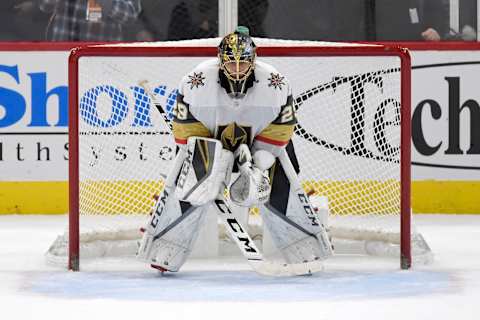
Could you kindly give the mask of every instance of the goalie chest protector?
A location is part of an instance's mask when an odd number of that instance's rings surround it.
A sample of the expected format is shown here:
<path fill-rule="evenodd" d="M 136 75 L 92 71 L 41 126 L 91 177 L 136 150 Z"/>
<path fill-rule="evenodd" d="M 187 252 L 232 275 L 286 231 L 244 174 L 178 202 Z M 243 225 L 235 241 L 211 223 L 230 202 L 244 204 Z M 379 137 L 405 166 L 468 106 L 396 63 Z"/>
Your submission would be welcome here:
<path fill-rule="evenodd" d="M 291 93 L 291 89 L 287 79 L 283 76 L 273 67 L 260 61 L 255 62 L 255 78 L 254 85 L 248 89 L 243 98 L 231 98 L 220 84 L 218 59 L 210 59 L 200 64 L 183 78 L 179 86 L 179 94 L 183 95 L 183 100 L 189 109 L 190 113 L 208 129 L 215 138 L 220 139 L 226 149 L 233 150 L 242 143 L 250 145 L 255 137 L 279 116 L 282 108 L 287 102 L 287 98 Z"/>

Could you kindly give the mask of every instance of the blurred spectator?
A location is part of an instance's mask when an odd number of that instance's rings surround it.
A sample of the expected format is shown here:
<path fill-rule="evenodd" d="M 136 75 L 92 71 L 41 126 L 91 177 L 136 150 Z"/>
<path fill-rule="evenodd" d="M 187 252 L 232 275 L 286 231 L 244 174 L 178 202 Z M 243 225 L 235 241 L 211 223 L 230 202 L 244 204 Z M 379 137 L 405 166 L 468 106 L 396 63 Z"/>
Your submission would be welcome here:
<path fill-rule="evenodd" d="M 201 0 L 199 1 L 182 1 L 174 7 L 171 13 L 169 26 L 168 27 L 168 40 L 177 40 L 192 39 L 216 37 L 218 36 L 218 0 Z"/>
<path fill-rule="evenodd" d="M 183 0 L 173 8 L 170 18 L 170 22 L 168 28 L 168 39 L 173 40 L 190 39 L 216 37 L 219 36 L 218 31 L 218 0 L 207 0 L 193 1 Z M 238 24 L 248 26 L 251 36 L 266 36 L 263 24 L 268 10 L 268 0 L 238 0 Z"/>
<path fill-rule="evenodd" d="M 165 32 L 163 32 L 167 25 L 164 22 L 165 18 L 161 16 L 164 12 L 168 0 L 142 0 L 142 10 L 134 24 L 129 27 L 129 40 L 140 41 L 157 41 L 165 39 Z"/>
<path fill-rule="evenodd" d="M 123 40 L 123 31 L 122 26 L 136 19 L 141 10 L 141 5 L 140 0 L 39 0 L 41 10 L 52 14 L 49 26 L 47 32 L 47 38 L 56 41 L 119 41 Z"/>
<path fill-rule="evenodd" d="M 272 38 L 310 40 L 337 41 L 354 41 L 365 40 L 365 22 L 366 0 L 302 0 L 270 0 L 263 10 L 258 10 L 266 14 L 265 21 L 261 20 L 263 33 L 260 35 Z M 239 10 L 240 19 L 243 12 Z"/>
<path fill-rule="evenodd" d="M 13 19 L 14 10 L 13 8 L 16 2 L 15 0 L 0 0 L 0 17 L 1 21 L 0 36 L 0 41 L 6 41 L 13 40 L 16 36 L 17 31 L 17 27 L 14 23 L 10 23 Z"/>
<path fill-rule="evenodd" d="M 478 30 L 477 21 L 477 0 L 460 0 L 459 3 L 460 32 L 456 38 L 461 40 L 468 41 L 477 41 L 477 28 Z"/>
<path fill-rule="evenodd" d="M 48 20 L 48 16 L 39 10 L 35 0 L 28 1 L 24 0 L 0 0 L 0 17 L 1 21 L 0 36 L 0 41 L 34 41 L 43 40 L 45 27 Z"/>
<path fill-rule="evenodd" d="M 375 12 L 376 40 L 415 41 L 421 40 L 430 41 L 438 41 L 448 37 L 449 29 L 449 0 L 377 0 L 375 3 Z"/>
<path fill-rule="evenodd" d="M 19 25 L 20 32 L 20 39 L 27 40 L 45 40 L 45 30 L 49 20 L 49 16 L 40 10 L 37 4 L 38 0 L 32 0 L 28 1 L 22 0 L 16 0 L 17 4 L 13 7 L 15 12 L 17 21 Z"/>
<path fill-rule="evenodd" d="M 251 35 L 257 37 L 267 37 L 266 32 L 264 26 L 264 22 L 268 11 L 269 5 L 269 0 L 238 0 L 238 25 L 248 26 Z"/>
<path fill-rule="evenodd" d="M 326 14 L 329 18 L 330 23 L 328 32 L 332 35 L 330 39 L 336 41 L 358 41 L 365 40 L 366 35 L 365 24 L 366 15 L 368 8 L 368 1 L 348 0 L 337 0 L 333 2 L 331 12 Z"/>

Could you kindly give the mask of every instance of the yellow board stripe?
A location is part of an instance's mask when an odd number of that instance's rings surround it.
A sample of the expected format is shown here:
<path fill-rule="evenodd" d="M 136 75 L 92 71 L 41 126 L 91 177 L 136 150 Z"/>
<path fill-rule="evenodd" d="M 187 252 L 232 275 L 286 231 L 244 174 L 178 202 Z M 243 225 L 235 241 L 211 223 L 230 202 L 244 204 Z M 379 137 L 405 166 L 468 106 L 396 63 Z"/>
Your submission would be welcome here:
<path fill-rule="evenodd" d="M 155 196 L 160 194 L 163 189 L 163 180 L 158 181 L 150 180 L 144 181 L 83 181 L 80 187 L 81 191 L 80 196 L 82 204 L 80 208 L 80 213 L 92 213 L 104 215 L 127 214 L 149 214 L 152 210 L 155 203 Z"/>
<path fill-rule="evenodd" d="M 20 181 L 16 182 L 0 181 L 0 214 L 63 214 L 68 212 L 68 181 Z M 454 181 L 422 180 L 412 182 L 412 206 L 414 213 L 464 213 L 469 214 L 480 213 L 480 203 L 479 199 L 480 189 L 480 181 Z M 153 203 L 152 196 L 156 190 L 160 191 L 163 186 L 161 182 L 140 182 L 120 182 L 114 183 L 108 182 L 97 182 L 91 185 L 92 190 L 113 188 L 122 195 L 124 204 L 131 204 L 131 208 L 146 212 Z M 133 190 L 141 190 L 142 197 L 146 201 L 141 201 L 142 205 L 133 202 L 131 196 Z M 304 187 L 325 188 L 321 183 L 309 182 Z M 99 208 L 109 208 L 105 203 L 93 202 Z M 358 187 L 358 183 L 350 182 L 346 185 L 352 188 Z M 370 184 L 371 188 L 378 188 L 381 184 Z M 112 213 L 104 209 L 105 214 Z M 112 201 L 107 197 L 106 201 Z"/>
<path fill-rule="evenodd" d="M 441 181 L 437 180 L 421 180 L 412 182 L 412 208 L 415 213 L 451 213 L 474 214 L 480 214 L 480 181 L 463 181 L 445 180 Z"/>
<path fill-rule="evenodd" d="M 368 180 L 356 181 L 352 180 L 340 181 L 327 180 L 323 181 L 303 181 L 303 187 L 307 192 L 314 191 L 314 194 L 328 197 L 329 209 L 331 214 L 363 214 L 370 213 L 383 214 L 396 213 L 400 212 L 400 202 L 399 195 L 400 183 L 396 180 L 388 180 L 384 181 Z M 381 196 L 386 196 L 394 194 L 398 195 L 397 199 L 386 199 L 390 201 L 382 201 Z"/>
<path fill-rule="evenodd" d="M 11 182 L 9 181 L 0 181 L 0 214 L 63 214 L 68 212 L 68 182 L 64 181 L 50 181 L 46 182 L 30 181 Z"/>

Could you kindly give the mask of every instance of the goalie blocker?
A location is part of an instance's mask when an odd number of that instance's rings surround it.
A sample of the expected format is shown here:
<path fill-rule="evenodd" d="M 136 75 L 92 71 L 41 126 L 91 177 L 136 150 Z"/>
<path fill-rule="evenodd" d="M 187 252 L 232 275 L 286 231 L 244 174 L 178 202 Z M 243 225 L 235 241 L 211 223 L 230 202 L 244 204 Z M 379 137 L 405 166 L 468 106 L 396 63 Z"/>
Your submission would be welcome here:
<path fill-rule="evenodd" d="M 170 271 L 178 271 L 191 252 L 200 228 L 204 221 L 206 211 L 212 206 L 216 210 L 230 235 L 235 241 L 250 264 L 257 272 L 269 275 L 288 275 L 307 274 L 322 270 L 320 261 L 332 255 L 331 247 L 325 228 L 318 221 L 306 195 L 297 181 L 295 174 L 287 157 L 281 156 L 272 170 L 277 170 L 280 166 L 288 181 L 274 180 L 273 190 L 285 190 L 276 188 L 274 184 L 287 183 L 290 187 L 288 201 L 288 206 L 281 208 L 275 205 L 275 200 L 278 196 L 273 194 L 265 205 L 266 210 L 262 210 L 262 218 L 272 237 L 274 242 L 284 261 L 277 263 L 270 261 L 265 261 L 261 253 L 256 247 L 246 231 L 247 229 L 232 215 L 228 199 L 224 195 L 225 189 L 228 185 L 233 166 L 233 155 L 230 151 L 224 150 L 220 141 L 214 139 L 190 137 L 185 151 L 181 150 L 167 180 L 166 186 L 161 195 L 146 228 L 136 257 L 158 267 Z M 242 160 L 251 161 L 251 157 L 238 157 Z M 252 163 L 248 168 L 254 168 L 258 169 Z M 261 175 L 267 179 L 268 175 Z"/>

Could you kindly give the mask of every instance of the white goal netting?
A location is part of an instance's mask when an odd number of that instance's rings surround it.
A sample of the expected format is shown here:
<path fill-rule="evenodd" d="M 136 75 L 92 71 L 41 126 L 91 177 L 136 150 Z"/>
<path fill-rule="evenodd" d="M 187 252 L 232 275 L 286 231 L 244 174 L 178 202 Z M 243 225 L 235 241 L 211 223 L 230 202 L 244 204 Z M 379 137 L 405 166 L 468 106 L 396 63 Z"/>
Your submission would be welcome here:
<path fill-rule="evenodd" d="M 276 67 L 291 82 L 298 120 L 293 141 L 300 168 L 300 178 L 307 192 L 327 203 L 329 229 L 338 248 L 345 247 L 356 241 L 367 253 L 398 256 L 400 251 L 401 171 L 401 58 L 395 55 L 355 54 L 322 54 L 320 49 L 297 51 L 304 46 L 332 48 L 323 43 L 273 42 L 258 39 L 260 45 L 290 46 L 277 49 L 278 54 L 259 55 L 258 59 Z M 175 153 L 175 146 L 169 127 L 155 107 L 152 100 L 163 105 L 169 118 L 175 101 L 179 80 L 199 63 L 214 56 L 188 56 L 181 50 L 177 53 L 158 47 L 158 54 L 142 54 L 140 48 L 137 55 L 124 55 L 119 45 L 117 55 L 105 54 L 99 46 L 98 54 L 81 56 L 78 61 L 78 138 L 80 239 L 83 258 L 116 254 L 133 254 L 140 234 L 138 230 L 144 223 L 154 204 L 154 196 L 159 194 Z M 414 256 L 430 256 L 430 250 L 419 233 L 412 231 L 412 250 Z M 66 235 L 50 248 L 50 259 L 54 260 L 66 254 Z M 261 235 L 259 223 L 250 229 Z M 261 209 L 254 209 L 251 214 L 261 216 Z M 199 42 L 204 46 L 216 41 Z M 151 90 L 151 94 L 146 93 L 145 86 Z M 180 45 L 192 45 L 191 41 Z"/>

